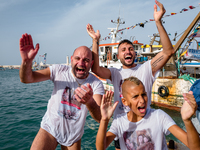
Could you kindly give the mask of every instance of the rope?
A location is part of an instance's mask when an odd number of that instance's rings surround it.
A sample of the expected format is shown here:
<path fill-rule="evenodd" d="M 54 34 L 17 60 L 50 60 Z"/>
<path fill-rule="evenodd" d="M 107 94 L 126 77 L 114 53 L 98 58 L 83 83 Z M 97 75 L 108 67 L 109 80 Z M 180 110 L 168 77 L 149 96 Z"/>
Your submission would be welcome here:
<path fill-rule="evenodd" d="M 179 79 L 184 79 L 186 81 L 191 81 L 189 82 L 193 84 L 197 79 L 192 77 L 190 77 L 190 75 L 185 74 L 181 76 L 179 76 Z"/>

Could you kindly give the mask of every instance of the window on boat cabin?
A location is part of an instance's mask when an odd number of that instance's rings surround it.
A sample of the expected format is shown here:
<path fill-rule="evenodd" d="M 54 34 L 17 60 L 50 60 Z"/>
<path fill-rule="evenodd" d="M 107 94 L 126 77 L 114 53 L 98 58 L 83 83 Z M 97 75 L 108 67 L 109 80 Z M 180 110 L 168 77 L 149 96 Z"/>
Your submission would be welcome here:
<path fill-rule="evenodd" d="M 100 47 L 100 52 L 103 52 L 104 48 L 105 47 Z"/>
<path fill-rule="evenodd" d="M 134 50 L 138 50 L 138 45 L 133 45 Z"/>

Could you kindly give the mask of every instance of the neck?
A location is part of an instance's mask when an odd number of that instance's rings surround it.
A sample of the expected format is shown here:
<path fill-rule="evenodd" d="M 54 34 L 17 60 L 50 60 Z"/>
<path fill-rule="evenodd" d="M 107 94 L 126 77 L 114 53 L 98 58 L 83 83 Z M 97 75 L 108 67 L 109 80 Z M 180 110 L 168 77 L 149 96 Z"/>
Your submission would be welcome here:
<path fill-rule="evenodd" d="M 133 64 L 129 66 L 127 66 L 123 65 L 123 69 L 129 69 L 137 66 L 137 64 Z"/>
<path fill-rule="evenodd" d="M 127 117 L 130 122 L 136 122 L 140 121 L 143 117 L 136 115 L 134 112 L 130 111 L 127 113 Z"/>

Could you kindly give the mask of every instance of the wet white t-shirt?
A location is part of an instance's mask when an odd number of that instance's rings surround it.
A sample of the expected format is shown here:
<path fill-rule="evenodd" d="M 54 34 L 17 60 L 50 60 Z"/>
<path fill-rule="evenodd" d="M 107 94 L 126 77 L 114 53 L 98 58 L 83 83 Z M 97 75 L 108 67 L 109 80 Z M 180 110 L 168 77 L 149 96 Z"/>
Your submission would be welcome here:
<path fill-rule="evenodd" d="M 54 84 L 54 88 L 50 99 L 48 102 L 47 110 L 42 120 L 41 124 L 41 128 L 45 129 L 48 132 L 55 137 L 58 143 L 65 146 L 70 146 L 74 143 L 81 139 L 84 132 L 84 126 L 88 110 L 86 105 L 80 103 L 75 99 L 74 94 L 75 89 L 79 86 L 76 80 L 86 86 L 87 83 L 89 83 L 93 90 L 93 95 L 97 94 L 104 95 L 104 88 L 102 82 L 93 75 L 91 74 L 85 79 L 75 79 L 71 71 L 71 67 L 63 65 L 54 65 L 50 67 L 51 79 Z"/>
<path fill-rule="evenodd" d="M 117 115 L 116 119 L 114 119 L 109 130 L 109 132 L 111 132 L 116 135 L 116 138 L 119 138 L 120 146 L 122 150 L 152 150 L 168 150 L 166 141 L 165 136 L 171 133 L 167 130 L 173 125 L 175 125 L 175 123 L 171 117 L 163 111 L 159 109 L 155 110 L 150 108 L 151 109 L 147 109 L 147 112 L 145 116 L 140 121 L 136 122 L 130 122 L 127 117 L 127 113 L 125 113 Z"/>
<path fill-rule="evenodd" d="M 114 102 L 119 101 L 114 113 L 114 117 L 115 119 L 116 115 L 122 113 L 130 111 L 128 107 L 125 108 L 121 100 L 122 95 L 121 90 L 121 86 L 125 78 L 132 76 L 136 77 L 141 80 L 144 86 L 147 93 L 148 99 L 148 103 L 147 107 L 150 108 L 151 100 L 151 93 L 153 84 L 155 80 L 158 76 L 159 75 L 159 71 L 156 72 L 155 76 L 152 75 L 152 73 L 151 60 L 148 61 L 142 64 L 137 64 L 137 66 L 129 69 L 125 69 L 121 68 L 122 69 L 113 68 L 109 68 L 109 69 L 111 72 L 111 77 L 112 81 L 111 81 L 114 87 Z"/>

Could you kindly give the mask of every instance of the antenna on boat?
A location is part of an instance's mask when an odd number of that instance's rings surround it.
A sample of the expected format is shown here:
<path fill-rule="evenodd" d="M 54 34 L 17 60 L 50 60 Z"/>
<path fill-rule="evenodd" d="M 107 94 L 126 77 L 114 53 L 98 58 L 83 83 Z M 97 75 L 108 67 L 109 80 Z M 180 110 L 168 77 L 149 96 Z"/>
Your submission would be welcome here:
<path fill-rule="evenodd" d="M 120 19 L 120 9 L 119 12 L 119 16 L 117 20 L 115 21 L 111 20 L 111 22 L 117 24 L 117 27 L 115 28 L 107 28 L 111 30 L 111 35 L 112 33 L 111 37 L 112 39 L 111 43 L 116 43 L 116 39 L 118 31 L 118 29 L 120 25 L 121 24 L 125 24 L 125 21 L 122 21 L 121 17 Z"/>

